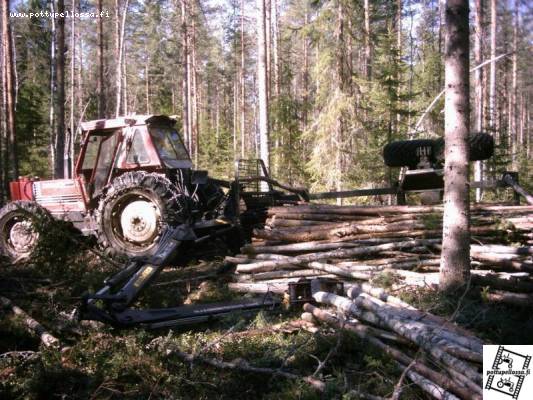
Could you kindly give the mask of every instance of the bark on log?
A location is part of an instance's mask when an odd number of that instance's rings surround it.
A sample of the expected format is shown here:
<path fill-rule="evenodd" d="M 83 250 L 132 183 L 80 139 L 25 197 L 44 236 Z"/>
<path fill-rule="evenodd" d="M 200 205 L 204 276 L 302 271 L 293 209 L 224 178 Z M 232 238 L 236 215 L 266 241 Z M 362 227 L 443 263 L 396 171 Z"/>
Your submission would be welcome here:
<path fill-rule="evenodd" d="M 346 258 L 379 253 L 383 251 L 406 248 L 424 245 L 424 244 L 434 242 L 430 240 L 410 240 L 400 242 L 390 243 L 379 245 L 362 247 L 350 249 L 341 249 L 324 252 L 315 253 L 311 253 L 290 258 L 286 260 L 276 261 L 267 261 L 244 265 L 237 266 L 237 271 L 242 273 L 261 272 L 265 272 L 274 270 L 283 265 L 290 264 L 300 264 L 315 261 L 324 260 L 330 258 Z"/>
<path fill-rule="evenodd" d="M 471 252 L 488 253 L 506 254 L 529 255 L 533 255 L 533 247 L 526 246 L 522 247 L 517 247 L 501 245 L 471 245 Z"/>
<path fill-rule="evenodd" d="M 470 354 L 459 349 L 449 351 L 450 353 L 454 351 L 461 358 L 471 360 L 477 362 L 482 362 L 482 356 L 483 342 L 469 332 L 465 335 L 457 330 L 455 325 L 444 319 L 421 311 L 404 308 L 395 308 L 379 299 L 365 293 L 356 294 L 352 289 L 347 295 L 360 307 L 374 313 L 380 318 L 387 314 L 395 318 L 402 320 L 408 319 L 417 323 L 419 328 L 423 330 L 433 331 L 437 341 L 440 338 L 444 340 L 443 346 L 457 344 L 457 345 L 475 353 L 476 354 Z"/>
<path fill-rule="evenodd" d="M 402 239 L 393 238 L 395 239 L 379 239 L 355 240 L 351 238 L 332 241 L 314 241 L 298 243 L 285 244 L 264 246 L 265 245 L 247 245 L 241 248 L 241 252 L 248 254 L 271 253 L 300 253 L 312 251 L 315 252 L 318 250 L 322 251 L 343 248 L 350 248 L 371 245 L 384 244 L 394 242 L 402 241 Z"/>
<path fill-rule="evenodd" d="M 268 210 L 268 215 L 285 215 L 294 213 L 325 214 L 352 215 L 381 216 L 389 214 L 420 214 L 435 213 L 442 214 L 443 210 L 443 206 L 342 206 L 319 204 L 308 204 L 289 207 L 273 207 Z M 489 205 L 491 204 L 476 204 L 471 207 L 473 212 L 482 212 L 509 213 L 518 212 L 529 213 L 533 212 L 533 206 Z"/>
<path fill-rule="evenodd" d="M 497 290 L 490 292 L 486 294 L 486 299 L 490 302 L 495 302 L 507 304 L 516 306 L 529 307 L 533 307 L 533 294 L 529 293 L 515 293 Z"/>
<path fill-rule="evenodd" d="M 435 383 L 428 379 L 422 376 L 411 369 L 407 370 L 407 375 L 411 381 L 421 388 L 424 391 L 433 397 L 438 400 L 459 400 L 459 398 L 451 393 L 450 393 Z M 403 369 L 407 368 L 407 366 L 400 364 L 400 368 Z M 465 398 L 470 398 L 469 396 Z"/>
<path fill-rule="evenodd" d="M 262 281 L 266 280 L 279 279 L 310 277 L 314 277 L 325 276 L 324 272 L 311 269 L 302 269 L 298 270 L 280 270 L 268 272 L 253 274 L 236 274 L 235 276 L 238 282 L 255 281 Z"/>
<path fill-rule="evenodd" d="M 434 323 L 445 328 L 450 331 L 470 338 L 478 342 L 478 344 L 482 346 L 483 344 L 473 333 L 443 318 L 420 310 L 405 302 L 398 298 L 387 293 L 384 289 L 375 287 L 367 283 L 360 284 L 345 284 L 345 291 L 348 297 L 352 299 L 356 298 L 361 292 L 366 293 L 387 303 L 393 305 L 400 307 L 404 310 L 408 310 L 408 314 L 412 314 L 412 319 L 422 322 Z"/>
<path fill-rule="evenodd" d="M 452 368 L 454 368 L 476 383 L 482 385 L 482 378 L 480 374 L 465 362 L 451 355 L 439 347 L 434 345 L 434 338 L 421 328 L 422 324 L 418 324 L 412 321 L 402 321 L 392 316 L 385 313 L 376 313 L 381 320 L 386 324 L 388 328 L 412 341 L 431 354 L 436 359 Z M 313 296 L 317 302 L 335 306 L 344 312 L 358 317 L 361 313 L 361 309 L 357 305 L 346 298 L 329 293 L 323 292 L 316 292 Z"/>
<path fill-rule="evenodd" d="M 446 376 L 428 367 L 423 362 L 416 360 L 411 367 L 416 371 L 442 386 L 446 389 L 460 396 L 465 399 L 481 399 L 481 396 L 474 394 L 463 386 L 457 384 Z M 378 348 L 391 357 L 401 363 L 408 365 L 414 360 L 396 348 L 386 344 L 371 334 L 369 330 L 363 325 L 354 326 L 344 325 L 344 329 L 349 330 Z M 311 314 L 317 319 L 337 328 L 341 328 L 341 324 L 339 320 L 329 313 L 321 309 L 310 304 L 305 304 L 303 308 L 307 312 Z"/>
<path fill-rule="evenodd" d="M 47 331 L 40 323 L 31 317 L 23 310 L 19 307 L 13 304 L 11 300 L 0 295 L 0 305 L 4 308 L 9 309 L 16 315 L 20 317 L 26 328 L 39 336 L 42 343 L 47 347 L 57 347 L 60 343 L 58 339 L 49 333 Z"/>

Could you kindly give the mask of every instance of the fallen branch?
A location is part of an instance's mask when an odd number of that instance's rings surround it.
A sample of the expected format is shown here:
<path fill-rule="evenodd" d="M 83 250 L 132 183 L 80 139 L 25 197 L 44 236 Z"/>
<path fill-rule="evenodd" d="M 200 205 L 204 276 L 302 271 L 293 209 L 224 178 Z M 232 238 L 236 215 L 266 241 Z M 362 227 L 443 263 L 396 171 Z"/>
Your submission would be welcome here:
<path fill-rule="evenodd" d="M 325 390 L 325 383 L 321 380 L 311 376 L 304 377 L 277 369 L 262 367 L 257 367 L 249 364 L 246 360 L 238 359 L 228 362 L 206 357 L 202 355 L 186 353 L 178 349 L 172 349 L 167 352 L 167 355 L 175 355 L 184 361 L 190 363 L 192 367 L 195 362 L 201 362 L 216 368 L 226 370 L 236 370 L 253 373 L 279 376 L 287 379 L 303 381 L 315 389 L 321 392 Z"/>
<path fill-rule="evenodd" d="M 0 295 L 0 305 L 4 308 L 9 309 L 16 315 L 21 318 L 22 321 L 28 330 L 36 334 L 40 337 L 42 343 L 47 347 L 55 347 L 59 346 L 59 340 L 48 332 L 40 323 L 31 317 L 23 310 L 17 306 L 13 304 L 11 300 Z"/>

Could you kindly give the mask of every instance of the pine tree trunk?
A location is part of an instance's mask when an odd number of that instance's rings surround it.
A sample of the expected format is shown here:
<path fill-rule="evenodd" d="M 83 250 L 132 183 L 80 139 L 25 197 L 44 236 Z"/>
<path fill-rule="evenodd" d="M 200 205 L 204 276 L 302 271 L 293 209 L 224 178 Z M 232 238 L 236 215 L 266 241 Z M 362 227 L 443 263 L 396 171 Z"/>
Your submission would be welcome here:
<path fill-rule="evenodd" d="M 188 78 L 189 74 L 188 55 L 189 52 L 188 47 L 187 6 L 187 0 L 181 0 L 181 24 L 182 46 L 181 44 L 183 73 L 182 82 L 182 99 L 183 105 L 182 116 L 183 135 L 186 147 L 191 151 L 189 125 L 189 97 Z"/>
<path fill-rule="evenodd" d="M 245 86 L 245 54 L 244 33 L 245 35 L 244 26 L 244 0 L 241 0 L 240 13 L 241 11 L 240 25 L 241 43 L 241 58 L 240 75 L 239 79 L 241 92 L 240 95 L 240 111 L 241 117 L 240 121 L 241 125 L 240 129 L 241 139 L 241 158 L 245 159 L 246 139 L 245 133 L 246 113 L 246 101 L 245 97 L 246 93 Z M 218 101 L 218 93 L 217 95 L 217 103 Z"/>
<path fill-rule="evenodd" d="M 49 118 L 50 133 L 49 142 L 49 146 L 51 162 L 52 174 L 55 175 L 56 154 L 55 147 L 56 139 L 55 116 L 56 112 L 55 109 L 56 79 L 56 28 L 55 19 L 51 17 L 51 32 L 50 55 L 50 95 Z M 50 11 L 55 14 L 55 1 L 50 1 Z"/>
<path fill-rule="evenodd" d="M 75 119 L 75 89 L 76 79 L 75 75 L 76 67 L 76 45 L 75 34 L 76 30 L 75 18 L 70 19 L 71 24 L 70 41 L 70 111 L 70 124 L 67 136 L 65 151 L 64 178 L 72 178 L 71 161 L 71 150 L 73 146 Z M 71 8 L 73 15 L 76 11 L 76 0 L 71 0 Z"/>
<path fill-rule="evenodd" d="M 257 0 L 258 14 L 257 13 L 258 51 L 258 68 L 257 72 L 258 76 L 258 91 L 259 113 L 259 141 L 260 157 L 268 169 L 270 166 L 270 143 L 268 117 L 268 93 L 266 43 L 266 30 L 265 21 L 266 17 L 265 0 Z"/>
<path fill-rule="evenodd" d="M 468 0 L 448 0 L 446 4 L 445 71 L 445 164 L 444 171 L 445 177 L 443 227 L 443 236 L 440 275 L 440 290 L 446 291 L 462 286 L 468 280 L 470 267 L 469 245 L 470 241 L 469 224 L 469 169 L 468 165 L 469 155 L 468 137 L 469 133 L 469 30 L 468 17 L 469 11 Z"/>
<path fill-rule="evenodd" d="M 97 108 L 98 118 L 103 119 L 106 115 L 105 104 L 104 89 L 103 91 L 104 83 L 104 70 L 105 66 L 104 55 L 104 47 L 103 24 L 103 18 L 99 17 L 97 23 L 97 49 L 98 67 L 97 90 Z M 102 0 L 98 0 L 97 6 L 98 8 L 98 13 L 103 13 Z"/>
<path fill-rule="evenodd" d="M 192 134 L 194 158 L 193 158 L 195 167 L 198 168 L 199 142 L 199 134 L 198 111 L 198 95 L 199 93 L 197 79 L 196 50 L 196 29 L 194 15 L 192 21 L 191 48 L 191 80 L 192 88 L 191 92 L 192 96 L 192 108 L 191 106 L 192 113 L 191 117 L 192 129 Z"/>
<path fill-rule="evenodd" d="M 5 77 L 6 79 L 5 67 L 4 46 L 2 41 L 0 48 L 0 70 L 2 93 L 2 104 L 1 102 L 2 111 L 0 114 L 0 203 L 4 204 L 6 197 L 9 192 L 8 159 L 8 153 L 7 122 L 6 118 L 7 98 L 5 89 Z M 3 19 L 3 4 L 0 12 Z"/>
<path fill-rule="evenodd" d="M 126 59 L 127 55 L 125 41 L 122 45 L 123 49 L 122 64 L 122 69 L 123 83 L 122 87 L 123 91 L 122 99 L 123 103 L 123 111 L 124 115 L 128 115 L 128 96 L 127 92 L 128 88 L 127 73 L 127 63 Z"/>
<path fill-rule="evenodd" d="M 483 0 L 475 0 L 475 18 L 474 57 L 476 66 L 480 65 L 483 61 L 483 40 L 484 36 L 483 25 Z M 483 68 L 478 68 L 475 72 L 474 80 L 475 90 L 475 131 L 480 133 L 483 129 L 484 108 L 483 89 Z M 474 164 L 474 181 L 480 181 L 483 179 L 483 165 L 482 161 L 476 161 Z M 482 198 L 482 188 L 476 188 L 476 202 L 480 202 Z"/>
<path fill-rule="evenodd" d="M 372 73 L 372 58 L 371 39 L 370 37 L 371 33 L 370 26 L 370 7 L 369 0 L 364 0 L 364 13 L 365 35 L 365 73 L 367 80 L 371 81 Z"/>
<path fill-rule="evenodd" d="M 4 54 L 4 90 L 6 94 L 5 119 L 6 117 L 6 136 L 8 139 L 7 154 L 12 180 L 18 179 L 19 173 L 18 167 L 17 140 L 15 118 L 16 99 L 15 96 L 15 86 L 14 82 L 15 78 L 14 53 L 12 38 L 11 26 L 9 18 L 9 10 L 10 4 L 9 0 L 3 0 L 2 5 L 2 38 Z"/>
<path fill-rule="evenodd" d="M 306 131 L 308 124 L 308 113 L 309 91 L 309 41 L 308 36 L 306 33 L 303 40 L 303 96 L 302 125 L 302 131 Z M 307 1 L 305 7 L 304 25 L 307 26 L 309 22 L 309 11 Z"/>
<path fill-rule="evenodd" d="M 497 130 L 496 93 L 496 47 L 497 43 L 496 39 L 497 29 L 497 0 L 491 0 L 491 32 L 490 55 L 491 59 L 490 68 L 489 97 L 489 126 L 495 136 L 496 144 L 499 144 L 499 134 Z"/>
<path fill-rule="evenodd" d="M 57 42 L 56 68 L 56 86 L 55 125 L 56 129 L 55 138 L 55 162 L 54 175 L 55 179 L 64 177 L 64 173 L 65 135 L 65 55 L 65 18 L 57 18 L 57 32 L 56 36 Z M 58 0 L 57 13 L 64 13 L 64 0 Z"/>
<path fill-rule="evenodd" d="M 281 90 L 280 73 L 279 47 L 279 27 L 278 4 L 278 0 L 271 0 L 272 6 L 272 17 L 273 55 L 274 86 L 275 90 L 275 94 L 276 98 L 279 98 Z"/>
<path fill-rule="evenodd" d="M 129 2 L 129 0 L 125 0 L 125 1 L 122 11 L 120 5 L 120 0 L 116 0 L 116 50 L 117 54 L 116 77 L 116 109 L 115 114 L 118 118 L 121 112 L 122 100 L 123 66 L 124 39 L 126 18 Z"/>
<path fill-rule="evenodd" d="M 264 0 L 265 12 L 265 38 L 266 60 L 266 64 L 267 98 L 269 102 L 271 101 L 272 83 L 272 67 L 271 52 L 272 48 L 271 41 L 272 37 L 271 35 L 272 31 L 271 10 L 271 0 Z"/>
<path fill-rule="evenodd" d="M 518 110 L 517 103 L 517 93 L 518 57 L 517 53 L 518 51 L 518 45 L 517 47 L 518 37 L 519 13 L 518 9 L 519 7 L 518 0 L 515 0 L 514 5 L 513 37 L 512 73 L 512 87 L 509 120 L 510 118 L 510 145 L 512 165 L 513 170 L 517 170 L 517 131 L 518 121 L 517 114 Z"/>

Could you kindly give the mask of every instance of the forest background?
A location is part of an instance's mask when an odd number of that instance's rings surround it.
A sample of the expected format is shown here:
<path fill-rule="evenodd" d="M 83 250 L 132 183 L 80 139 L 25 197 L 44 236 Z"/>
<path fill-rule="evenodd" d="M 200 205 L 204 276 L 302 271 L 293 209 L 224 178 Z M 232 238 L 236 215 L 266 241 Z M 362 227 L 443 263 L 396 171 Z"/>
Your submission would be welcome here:
<path fill-rule="evenodd" d="M 0 203 L 6 200 L 8 182 L 18 176 L 62 177 L 70 171 L 80 139 L 80 121 L 130 114 L 174 114 L 196 166 L 219 178 L 231 178 L 235 159 L 267 156 L 272 175 L 279 180 L 316 191 L 385 186 L 398 178 L 398 171 L 386 167 L 382 160 L 382 146 L 395 139 L 443 137 L 443 96 L 428 111 L 428 107 L 444 87 L 444 2 L 440 0 L 344 0 L 322 1 L 296 0 L 178 0 L 144 1 L 135 0 L 3 1 L 2 35 L 2 86 Z M 505 169 L 519 171 L 522 184 L 531 187 L 533 165 L 531 117 L 532 83 L 532 4 L 524 0 L 476 0 L 471 2 L 471 68 L 486 63 L 471 74 L 471 132 L 490 132 L 496 141 L 496 156 L 473 169 L 479 174 L 483 170 L 484 179 L 498 178 Z M 27 17 L 42 11 L 98 14 L 81 18 Z M 15 108 L 15 123 L 9 124 L 9 106 Z M 268 153 L 261 152 L 262 137 L 268 144 Z M 261 124 L 262 114 L 268 117 L 267 123 Z M 13 96 L 8 95 L 11 80 Z"/>

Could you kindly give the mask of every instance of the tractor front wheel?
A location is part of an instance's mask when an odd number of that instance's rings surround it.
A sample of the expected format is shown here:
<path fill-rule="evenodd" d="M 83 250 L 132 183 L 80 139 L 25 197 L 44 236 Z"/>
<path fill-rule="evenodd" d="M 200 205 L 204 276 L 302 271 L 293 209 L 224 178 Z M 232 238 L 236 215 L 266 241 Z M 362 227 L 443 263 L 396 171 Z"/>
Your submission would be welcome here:
<path fill-rule="evenodd" d="M 0 210 L 0 249 L 2 253 L 14 261 L 28 258 L 33 254 L 37 247 L 39 240 L 39 233 L 35 228 L 35 223 L 45 225 L 53 219 L 48 211 L 35 202 L 29 201 L 15 201 L 9 203 Z"/>
<path fill-rule="evenodd" d="M 175 191 L 175 186 L 165 177 L 160 175 L 142 172 L 129 172 L 116 178 L 107 189 L 99 205 L 97 218 L 98 226 L 98 239 L 101 245 L 112 255 L 124 255 L 130 257 L 141 257 L 153 255 L 162 234 L 169 227 L 186 222 L 188 214 L 187 205 L 187 198 Z"/>

